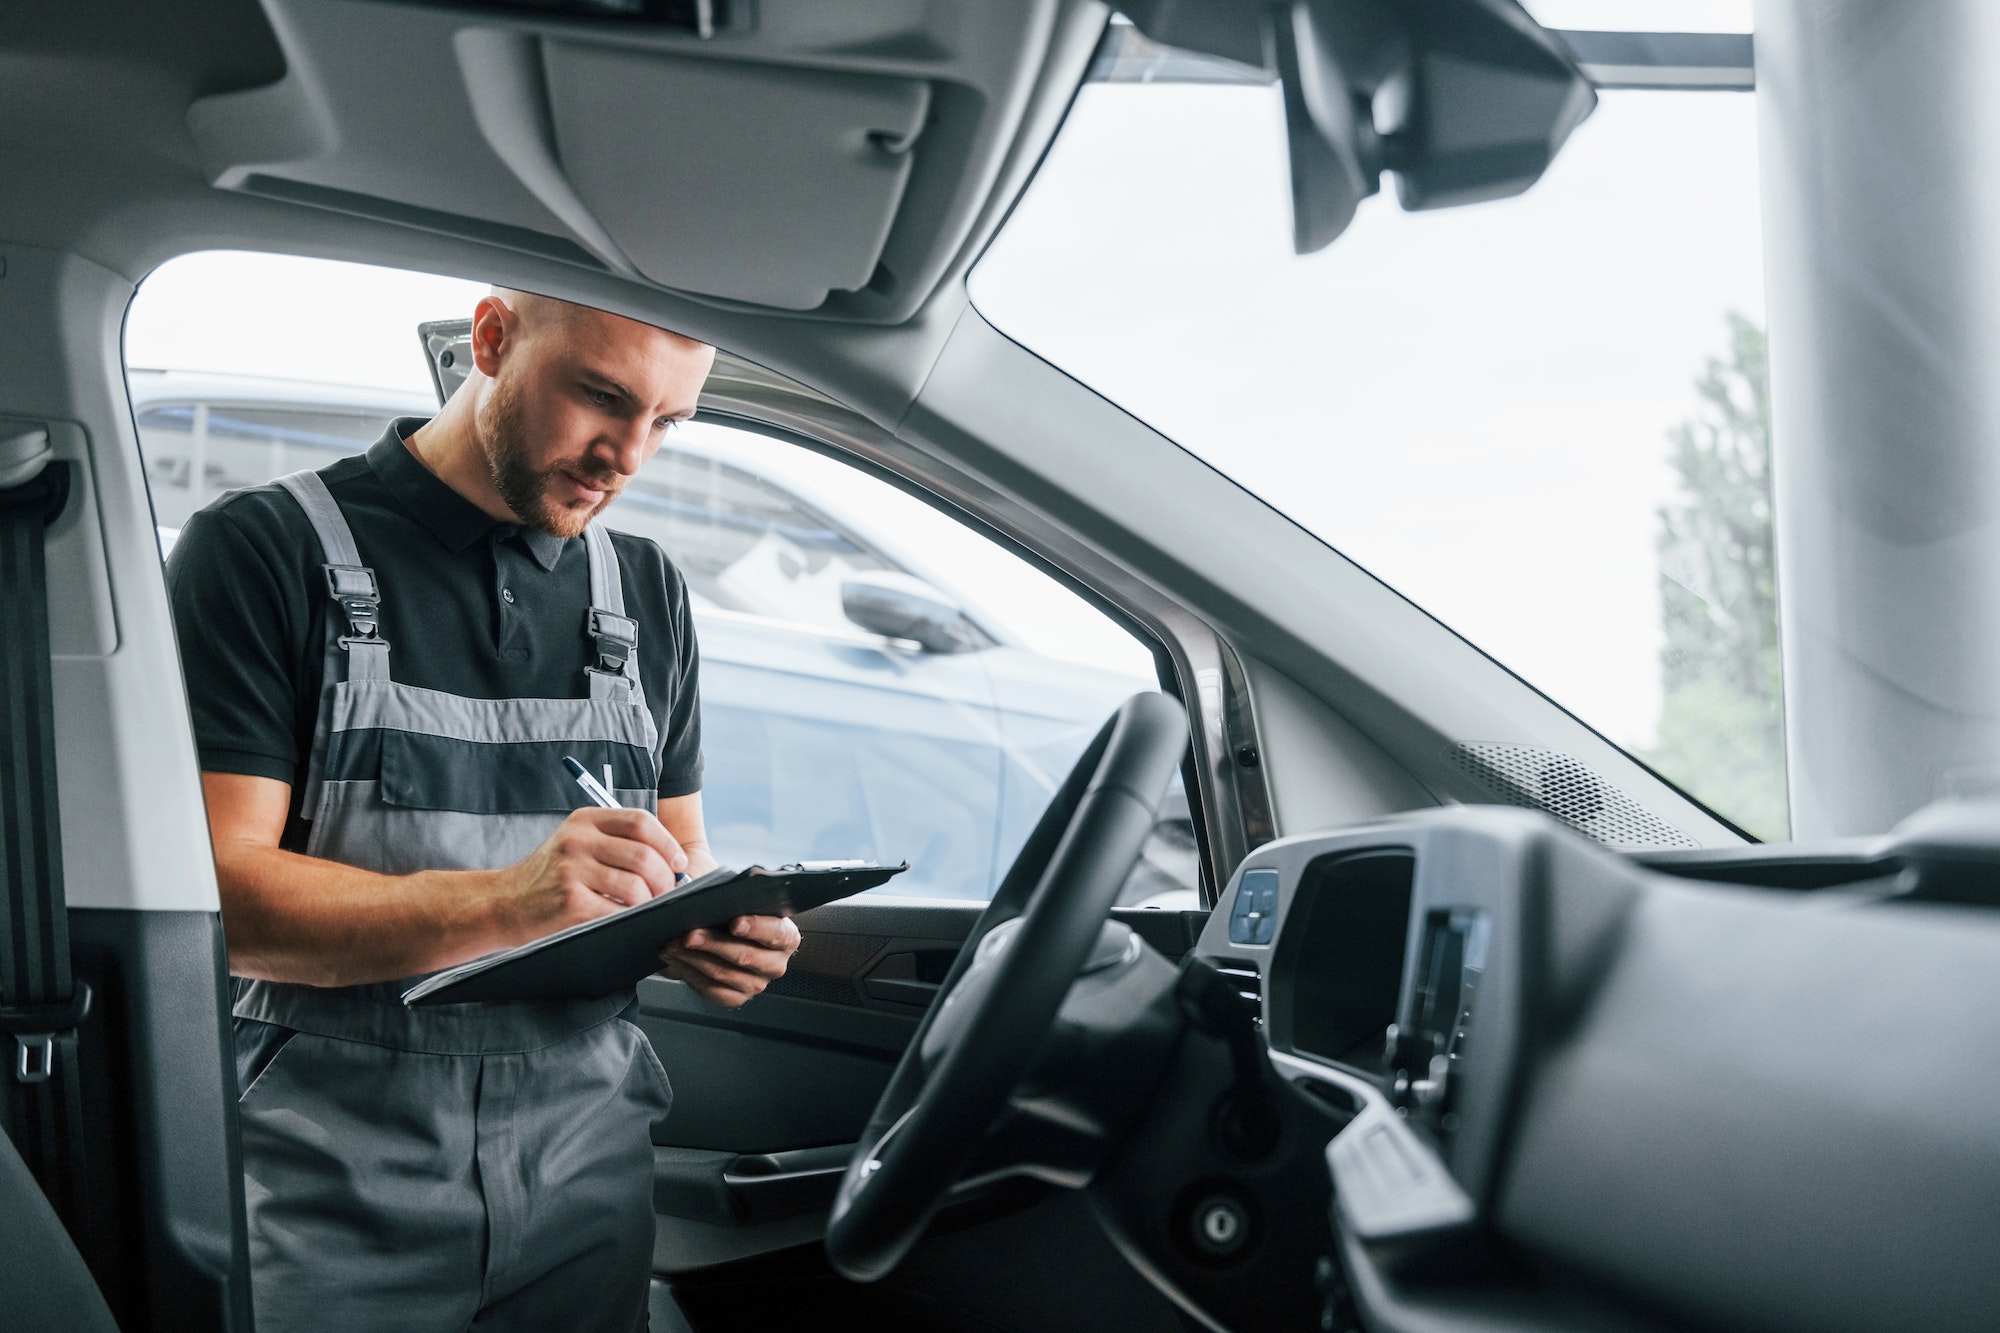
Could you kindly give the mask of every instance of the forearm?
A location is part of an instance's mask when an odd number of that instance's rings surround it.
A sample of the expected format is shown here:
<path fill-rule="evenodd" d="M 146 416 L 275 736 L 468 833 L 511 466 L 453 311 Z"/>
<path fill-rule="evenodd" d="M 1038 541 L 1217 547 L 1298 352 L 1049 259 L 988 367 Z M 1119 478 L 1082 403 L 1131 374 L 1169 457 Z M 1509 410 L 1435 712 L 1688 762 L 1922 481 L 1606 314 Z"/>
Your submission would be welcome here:
<path fill-rule="evenodd" d="M 387 876 L 270 847 L 218 844 L 214 850 L 231 973 L 259 979 L 328 986 L 387 981 L 434 971 L 519 943 L 494 911 L 491 871 L 430 871 L 404 876 Z"/>
<path fill-rule="evenodd" d="M 488 870 L 436 870 L 391 877 L 282 850 L 279 845 L 290 802 L 290 786 L 266 777 L 206 771 L 202 777 L 232 973 L 253 978 L 327 986 L 387 981 L 438 970 L 640 903 L 672 888 L 674 869 L 688 861 L 660 821 L 645 811 L 588 807 L 573 812 L 527 857 L 510 867 Z"/>

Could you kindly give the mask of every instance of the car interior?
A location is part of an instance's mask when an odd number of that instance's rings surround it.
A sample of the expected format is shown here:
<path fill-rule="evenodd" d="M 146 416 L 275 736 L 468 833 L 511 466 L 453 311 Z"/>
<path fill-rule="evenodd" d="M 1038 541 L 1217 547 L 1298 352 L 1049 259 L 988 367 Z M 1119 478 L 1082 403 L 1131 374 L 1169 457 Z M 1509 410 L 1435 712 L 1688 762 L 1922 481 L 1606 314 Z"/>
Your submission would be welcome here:
<path fill-rule="evenodd" d="M 206 475 L 167 440 L 215 390 L 144 388 L 124 349 L 135 291 L 177 256 L 236 250 L 378 266 L 552 295 L 676 331 L 720 349 L 698 418 L 832 460 L 913 499 L 1059 584 L 1140 644 L 1155 677 L 1089 726 L 1026 706 L 1005 752 L 1040 756 L 963 891 L 855 896 L 802 914 L 803 947 L 766 995 L 727 1011 L 662 975 L 640 983 L 638 1021 L 674 1084 L 654 1141 L 651 1327 L 712 1333 L 818 1324 L 917 1330 L 1971 1330 L 2000 1324 L 1999 1090 L 2000 723 L 1991 312 L 2000 306 L 1987 180 L 2000 157 L 1984 83 L 2000 39 L 1980 0 L 1756 0 L 1754 34 L 1586 30 L 1513 0 L 926 0 L 188 0 L 175 6 L 23 0 L 0 13 L 0 874 L 0 1086 L 0 1328 L 252 1329 L 228 955 L 160 544 Z M 970 287 L 1089 88 L 1108 82 L 1270 89 L 1291 250 L 1334 253 L 1364 231 L 1532 200 L 1601 100 L 1624 88 L 1756 98 L 1769 307 L 1790 835 L 1759 840 L 1724 805 L 1581 717 L 1261 494 L 987 318 Z M 896 559 L 857 549 L 846 615 L 899 671 L 985 670 L 1005 631 L 930 613 Z M 736 466 L 696 455 L 640 495 L 673 522 L 722 477 L 752 505 L 804 505 Z M 940 780 L 913 769 L 885 787 L 915 840 L 944 820 Z M 407 343 L 448 394 L 456 310 Z M 372 438 L 334 399 L 292 444 Z M 247 399 L 220 428 L 282 448 Z"/>

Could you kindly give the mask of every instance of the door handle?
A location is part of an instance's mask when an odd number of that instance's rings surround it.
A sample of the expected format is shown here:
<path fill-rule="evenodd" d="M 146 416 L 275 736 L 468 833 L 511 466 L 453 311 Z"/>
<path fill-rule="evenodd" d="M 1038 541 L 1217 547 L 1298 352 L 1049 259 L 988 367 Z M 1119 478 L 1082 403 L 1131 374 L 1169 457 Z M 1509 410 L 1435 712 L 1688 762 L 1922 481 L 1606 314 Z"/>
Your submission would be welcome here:
<path fill-rule="evenodd" d="M 865 974 L 862 980 L 863 990 L 870 998 L 926 1008 L 934 1001 L 956 955 L 955 949 L 921 949 L 887 955 Z"/>
<path fill-rule="evenodd" d="M 830 1206 L 857 1145 L 850 1144 L 735 1157 L 723 1171 L 723 1183 L 736 1202 L 743 1222 L 761 1222 Z"/>
<path fill-rule="evenodd" d="M 757 1154 L 744 1154 L 662 1146 L 655 1146 L 654 1207 L 663 1215 L 721 1226 L 739 1226 L 769 1221 L 830 1206 L 856 1145 L 846 1144 Z"/>

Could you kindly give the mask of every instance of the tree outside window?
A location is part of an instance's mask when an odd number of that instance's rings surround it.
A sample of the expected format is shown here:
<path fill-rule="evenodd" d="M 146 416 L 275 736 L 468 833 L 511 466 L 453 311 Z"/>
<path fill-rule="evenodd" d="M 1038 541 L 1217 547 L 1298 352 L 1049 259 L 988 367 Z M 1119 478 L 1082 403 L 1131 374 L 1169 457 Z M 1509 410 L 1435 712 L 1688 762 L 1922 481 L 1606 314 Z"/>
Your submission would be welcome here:
<path fill-rule="evenodd" d="M 1702 406 L 1668 434 L 1680 493 L 1659 510 L 1657 540 L 1664 641 L 1662 659 L 1663 705 L 1656 744 L 1642 756 L 1658 770 L 1762 839 L 1783 840 L 1789 836 L 1771 489 L 1770 415 L 1765 333 L 1747 318 L 1734 312 L 1727 317 L 1729 342 L 1725 356 L 1711 358 L 1695 385 Z"/>

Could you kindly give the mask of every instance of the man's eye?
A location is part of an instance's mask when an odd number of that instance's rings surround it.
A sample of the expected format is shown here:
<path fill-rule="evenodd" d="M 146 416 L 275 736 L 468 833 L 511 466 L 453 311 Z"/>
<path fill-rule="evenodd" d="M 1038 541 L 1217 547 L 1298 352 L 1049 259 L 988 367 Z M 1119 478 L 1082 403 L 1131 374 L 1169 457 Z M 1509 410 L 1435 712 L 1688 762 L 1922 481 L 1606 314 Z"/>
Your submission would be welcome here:
<path fill-rule="evenodd" d="M 615 402 L 614 397 L 611 393 L 600 390 L 586 390 L 587 398 L 594 406 L 603 407 L 609 407 Z"/>

